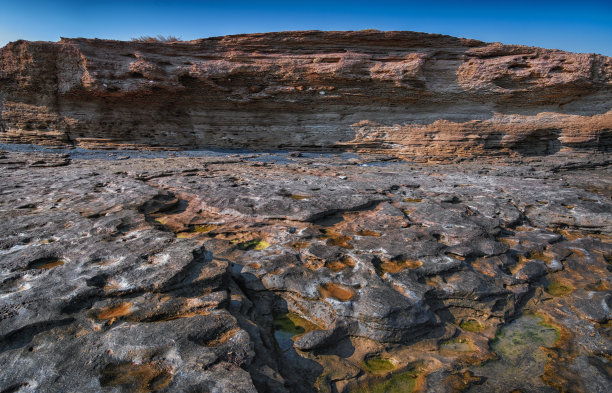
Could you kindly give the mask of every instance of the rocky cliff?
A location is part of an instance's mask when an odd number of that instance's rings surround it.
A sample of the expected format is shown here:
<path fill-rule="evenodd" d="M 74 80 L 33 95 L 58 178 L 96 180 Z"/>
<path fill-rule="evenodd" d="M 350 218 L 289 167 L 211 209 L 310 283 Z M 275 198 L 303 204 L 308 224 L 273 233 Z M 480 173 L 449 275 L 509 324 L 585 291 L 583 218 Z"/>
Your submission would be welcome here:
<path fill-rule="evenodd" d="M 612 58 L 593 54 L 580 54 L 411 32 L 329 32 L 309 31 L 227 36 L 184 42 L 162 43 L 125 42 L 93 39 L 63 39 L 58 43 L 17 41 L 0 50 L 0 142 L 81 146 L 86 148 L 127 147 L 150 148 L 217 148 L 349 150 L 392 153 L 407 158 L 445 158 L 460 155 L 547 155 L 570 150 L 609 151 L 612 147 Z"/>

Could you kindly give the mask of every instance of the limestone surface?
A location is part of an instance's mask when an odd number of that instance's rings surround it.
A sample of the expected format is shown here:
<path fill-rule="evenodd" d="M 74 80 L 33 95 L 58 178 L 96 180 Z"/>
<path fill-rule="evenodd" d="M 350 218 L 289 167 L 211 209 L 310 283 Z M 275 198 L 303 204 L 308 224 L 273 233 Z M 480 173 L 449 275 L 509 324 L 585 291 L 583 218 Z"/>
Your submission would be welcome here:
<path fill-rule="evenodd" d="M 370 392 L 389 391 L 456 392 L 461 391 L 608 392 L 610 383 L 612 280 L 612 160 L 608 154 L 570 154 L 562 152 L 549 156 L 466 161 L 441 165 L 389 160 L 388 156 L 305 153 L 176 153 L 45 151 L 23 153 L 7 145 L 0 155 L 0 382 L 1 392 Z"/>

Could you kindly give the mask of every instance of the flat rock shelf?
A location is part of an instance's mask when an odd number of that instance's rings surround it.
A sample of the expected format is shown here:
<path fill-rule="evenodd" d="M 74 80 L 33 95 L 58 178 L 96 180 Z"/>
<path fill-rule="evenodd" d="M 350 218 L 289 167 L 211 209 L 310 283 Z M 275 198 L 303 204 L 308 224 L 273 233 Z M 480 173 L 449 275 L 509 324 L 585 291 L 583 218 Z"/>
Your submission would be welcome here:
<path fill-rule="evenodd" d="M 558 151 L 553 154 L 470 158 L 439 163 L 405 162 L 388 155 L 233 151 L 155 152 L 53 150 L 3 144 L 0 159 L 0 392 L 498 392 L 608 392 L 611 382 L 612 158 L 605 152 Z M 136 62 L 127 50 L 115 53 Z"/>

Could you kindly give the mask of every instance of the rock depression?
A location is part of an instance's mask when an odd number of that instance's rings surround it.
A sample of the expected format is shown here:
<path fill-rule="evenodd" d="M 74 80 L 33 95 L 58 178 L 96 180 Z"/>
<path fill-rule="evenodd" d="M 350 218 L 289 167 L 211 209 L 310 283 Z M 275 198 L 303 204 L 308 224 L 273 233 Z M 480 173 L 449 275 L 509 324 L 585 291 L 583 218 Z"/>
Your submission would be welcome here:
<path fill-rule="evenodd" d="M 173 43 L 147 43 L 86 39 L 63 39 L 58 43 L 17 41 L 0 49 L 0 142 L 105 148 L 221 148 L 346 150 L 392 154 L 411 159 L 443 159 L 460 155 L 499 155 L 542 156 L 564 151 L 609 151 L 612 147 L 612 59 L 604 56 L 508 45 L 413 32 L 330 32 L 308 31 L 228 36 Z"/>

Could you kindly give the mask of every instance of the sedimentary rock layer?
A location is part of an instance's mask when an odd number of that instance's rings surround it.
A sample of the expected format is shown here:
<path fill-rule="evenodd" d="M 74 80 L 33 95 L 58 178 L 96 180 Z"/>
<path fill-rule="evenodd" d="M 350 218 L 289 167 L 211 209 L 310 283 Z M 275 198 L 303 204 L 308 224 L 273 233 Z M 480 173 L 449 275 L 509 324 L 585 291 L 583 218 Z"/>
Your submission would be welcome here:
<path fill-rule="evenodd" d="M 107 147 L 175 148 L 338 149 L 393 153 L 408 158 L 445 158 L 457 155 L 547 155 L 570 150 L 609 151 L 612 147 L 612 59 L 604 56 L 494 43 L 412 32 L 324 32 L 313 31 L 241 35 L 168 43 L 148 43 L 85 39 L 63 39 L 58 43 L 17 41 L 0 49 L 0 141 L 102 148 Z"/>

